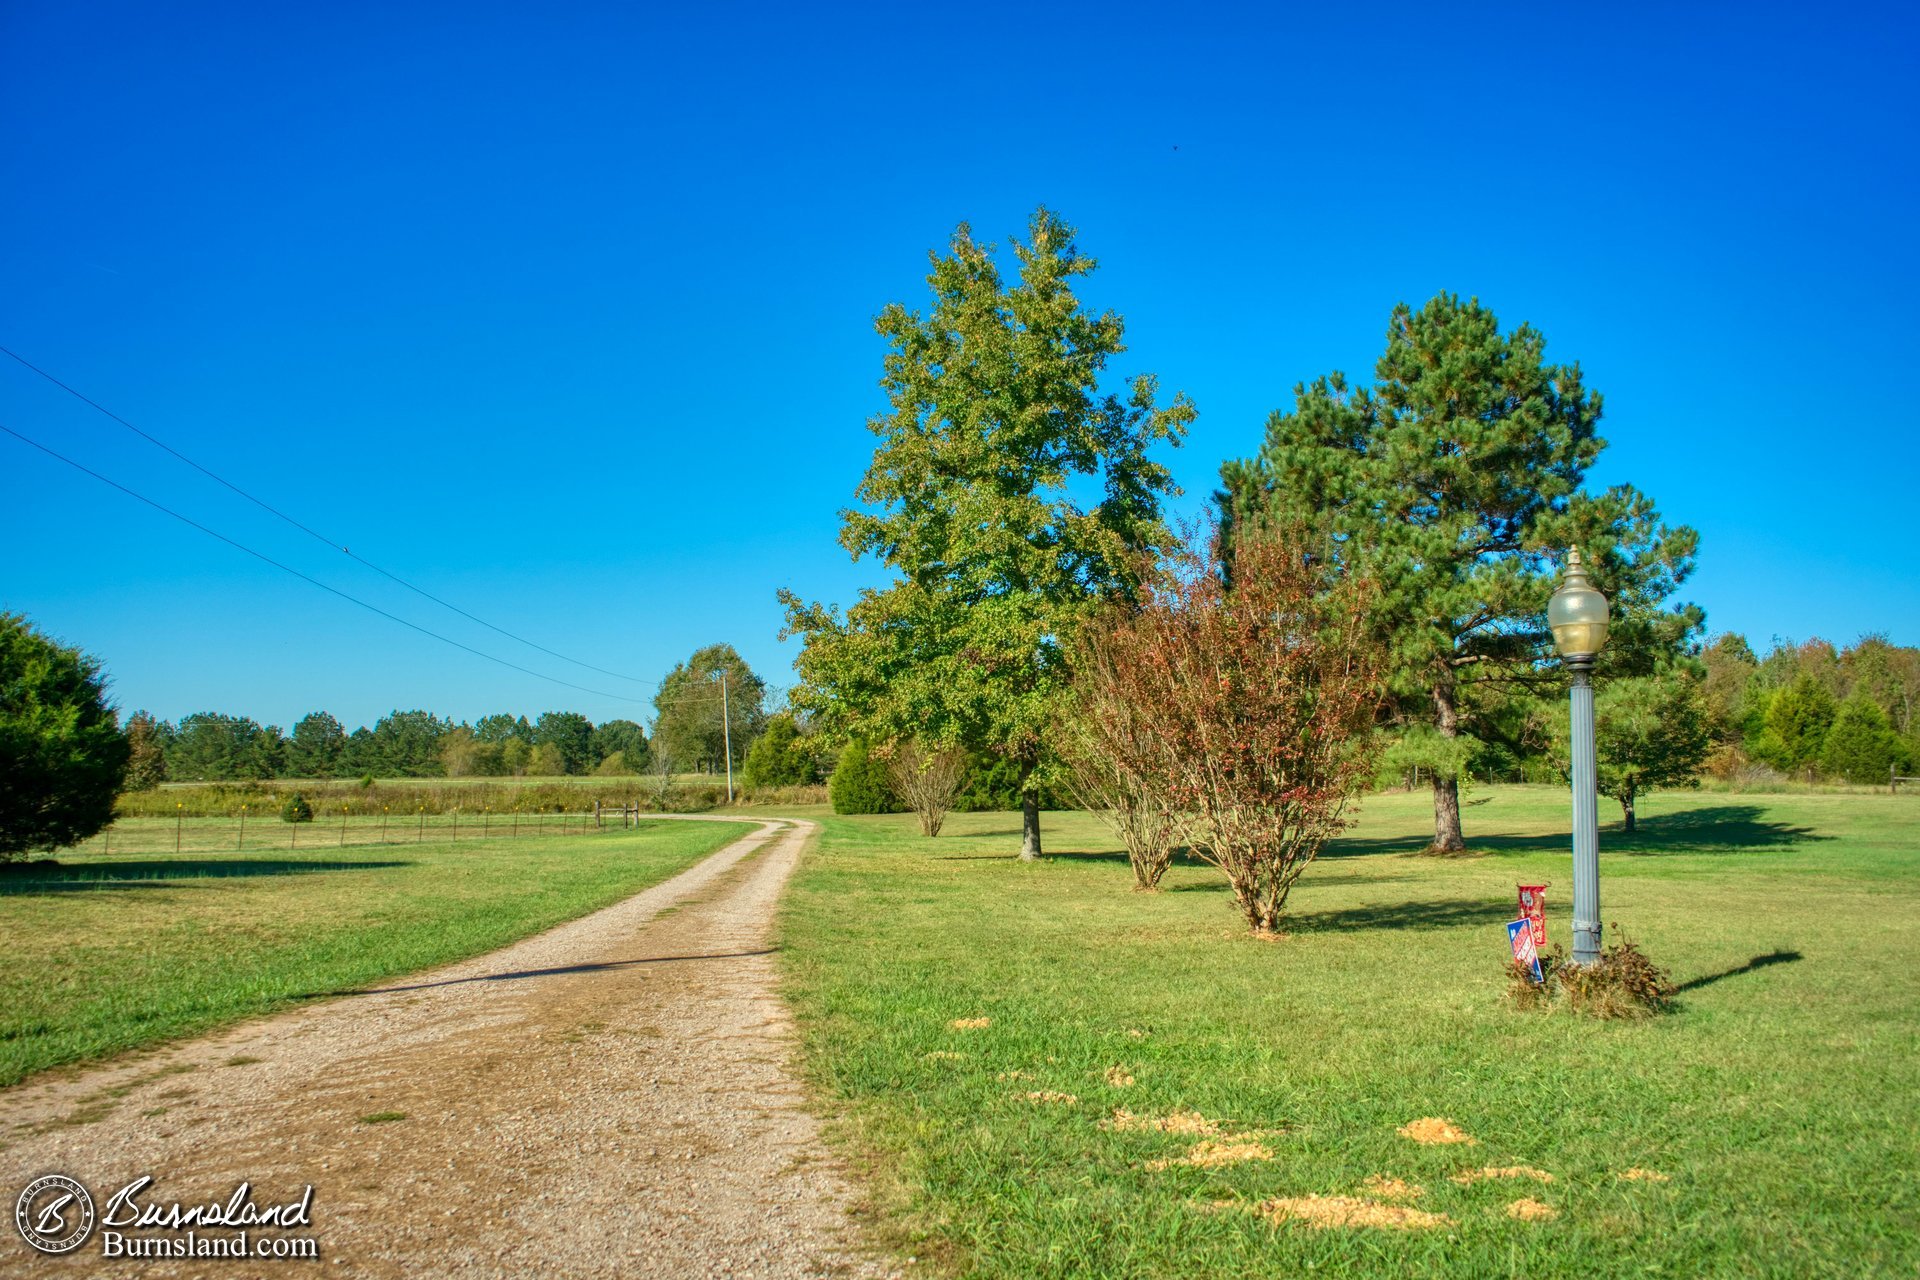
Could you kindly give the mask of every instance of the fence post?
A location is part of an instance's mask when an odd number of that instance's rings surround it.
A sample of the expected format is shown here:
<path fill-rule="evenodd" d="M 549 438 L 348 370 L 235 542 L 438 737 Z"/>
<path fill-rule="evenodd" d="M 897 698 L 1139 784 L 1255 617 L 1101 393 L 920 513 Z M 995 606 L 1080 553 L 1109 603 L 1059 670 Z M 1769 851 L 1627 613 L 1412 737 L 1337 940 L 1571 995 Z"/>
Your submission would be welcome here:
<path fill-rule="evenodd" d="M 1889 782 L 1890 794 L 1897 795 L 1897 766 L 1891 762 L 1889 765 Z"/>
<path fill-rule="evenodd" d="M 240 819 L 239 834 L 236 849 L 239 851 L 244 849 L 244 828 L 247 811 L 247 805 L 243 804 Z"/>

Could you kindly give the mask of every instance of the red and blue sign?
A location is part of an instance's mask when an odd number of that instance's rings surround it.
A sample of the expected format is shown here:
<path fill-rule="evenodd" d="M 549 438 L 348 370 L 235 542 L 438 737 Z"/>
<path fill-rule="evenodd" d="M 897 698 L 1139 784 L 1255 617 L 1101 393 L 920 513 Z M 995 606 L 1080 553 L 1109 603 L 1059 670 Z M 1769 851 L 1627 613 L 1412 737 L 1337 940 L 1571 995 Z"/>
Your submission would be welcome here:
<path fill-rule="evenodd" d="M 1534 940 L 1533 921 L 1523 918 L 1508 923 L 1506 927 L 1515 963 L 1530 968 L 1533 982 L 1539 983 L 1545 980 Z"/>

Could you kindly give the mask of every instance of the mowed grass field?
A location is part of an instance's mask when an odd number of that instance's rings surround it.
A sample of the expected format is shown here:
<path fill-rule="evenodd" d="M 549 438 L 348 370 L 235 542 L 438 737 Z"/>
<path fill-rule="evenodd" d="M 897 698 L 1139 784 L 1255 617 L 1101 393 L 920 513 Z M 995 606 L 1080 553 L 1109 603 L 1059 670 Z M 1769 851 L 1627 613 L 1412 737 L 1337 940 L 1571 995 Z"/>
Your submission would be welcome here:
<path fill-rule="evenodd" d="M 1432 829 L 1427 795 L 1379 795 L 1295 890 L 1289 938 L 1265 943 L 1248 937 L 1216 872 L 1179 864 L 1158 895 L 1137 894 L 1115 840 L 1085 815 L 1047 815 L 1048 861 L 1019 864 L 1017 815 L 956 815 L 937 840 L 919 838 L 913 817 L 834 818 L 788 895 L 782 922 L 785 968 L 815 1084 L 837 1104 L 836 1134 L 865 1164 L 892 1243 L 938 1272 L 988 1277 L 1559 1276 L 1908 1276 L 1920 1274 L 1920 797 L 1662 794 L 1645 803 L 1638 836 L 1603 827 L 1603 908 L 1683 984 L 1678 1013 L 1634 1024 L 1509 1010 L 1500 997 L 1516 881 L 1550 882 L 1550 938 L 1568 941 L 1570 881 L 1565 794 L 1553 788 L 1480 789 L 1465 816 L 1476 858 L 1413 857 Z M 1329 1227 L 1261 1215 L 1262 1204 L 1341 1195 L 1439 1216 L 1426 1228 Z M 1150 1120 L 1194 1112 L 1218 1128 L 1208 1136 L 1113 1124 L 1116 1108 Z M 1422 1117 L 1451 1120 L 1474 1144 L 1419 1145 L 1396 1130 Z M 1517 1166 L 1534 1174 L 1455 1181 L 1474 1170 Z M 1420 1189 L 1399 1199 L 1377 1192 L 1377 1176 Z M 1552 1217 L 1515 1218 L 1511 1204 L 1533 1199 Z"/>
<path fill-rule="evenodd" d="M 394 831 L 392 845 L 338 847 L 336 831 L 303 825 L 291 850 L 287 823 L 248 824 L 248 850 L 233 850 L 231 828 L 221 828 L 219 848 L 172 853 L 173 822 L 122 820 L 112 853 L 65 852 L 56 868 L 18 867 L 0 873 L 0 1087 L 32 1073 L 206 1030 L 234 1020 L 487 951 L 623 898 L 668 877 L 750 829 L 745 823 L 651 821 L 632 830 L 449 841 L 445 823 Z"/>

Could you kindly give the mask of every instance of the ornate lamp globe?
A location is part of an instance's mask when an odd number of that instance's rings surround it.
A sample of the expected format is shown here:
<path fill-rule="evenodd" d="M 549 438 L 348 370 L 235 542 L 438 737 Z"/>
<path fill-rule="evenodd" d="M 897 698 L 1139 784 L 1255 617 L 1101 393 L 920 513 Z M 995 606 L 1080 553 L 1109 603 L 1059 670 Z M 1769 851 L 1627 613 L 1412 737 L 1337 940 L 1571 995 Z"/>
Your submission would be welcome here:
<path fill-rule="evenodd" d="M 1547 614 L 1556 649 L 1567 661 L 1590 663 L 1603 646 L 1607 636 L 1610 612 L 1606 597 L 1590 583 L 1578 548 L 1569 551 L 1564 581 L 1550 599 Z"/>

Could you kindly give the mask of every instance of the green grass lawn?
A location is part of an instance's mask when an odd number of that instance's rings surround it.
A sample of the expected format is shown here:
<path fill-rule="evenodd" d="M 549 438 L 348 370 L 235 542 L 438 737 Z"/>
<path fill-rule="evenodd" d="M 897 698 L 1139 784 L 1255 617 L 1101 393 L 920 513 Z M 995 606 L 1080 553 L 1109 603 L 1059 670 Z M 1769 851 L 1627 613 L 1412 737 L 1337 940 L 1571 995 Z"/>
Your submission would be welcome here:
<path fill-rule="evenodd" d="M 1286 940 L 1252 940 L 1211 868 L 1176 865 L 1159 895 L 1132 894 L 1126 862 L 1102 827 L 1080 815 L 1048 815 L 1049 860 L 1018 864 L 1016 815 L 956 815 L 938 840 L 920 839 L 910 816 L 834 819 L 789 893 L 782 923 L 787 976 L 816 1084 L 841 1104 L 837 1133 L 872 1168 L 874 1194 L 898 1248 L 956 1274 L 1017 1277 L 1392 1275 L 1910 1276 L 1920 1272 L 1920 971 L 1920 796 L 1664 794 L 1646 803 L 1637 837 L 1603 828 L 1603 908 L 1683 984 L 1678 1013 L 1634 1024 L 1509 1010 L 1500 997 L 1517 880 L 1550 882 L 1550 938 L 1568 941 L 1570 874 L 1564 792 L 1514 786 L 1478 792 L 1465 820 L 1477 858 L 1413 857 L 1432 830 L 1425 794 L 1377 796 L 1295 890 Z M 1424 1187 L 1408 1205 L 1447 1220 L 1419 1231 L 1272 1223 L 1250 1209 L 1278 1197 L 1362 1195 L 1371 1174 Z M 1189 1156 L 1195 1137 L 1101 1126 L 1119 1107 L 1149 1118 L 1197 1110 L 1228 1135 L 1252 1130 L 1270 1157 L 1214 1167 L 1147 1165 Z M 1445 1117 L 1479 1145 L 1420 1146 L 1395 1131 L 1420 1117 Z M 1553 1178 L 1453 1182 L 1465 1170 L 1522 1164 Z M 1551 1220 L 1516 1221 L 1507 1206 L 1527 1196 L 1552 1208 Z M 1637 1167 L 1668 1181 L 1622 1179 Z"/>
<path fill-rule="evenodd" d="M 170 820 L 122 820 L 112 853 L 66 853 L 55 868 L 17 867 L 0 873 L 0 1087 L 47 1068 L 113 1054 L 489 950 L 623 898 L 671 875 L 745 831 L 738 823 L 647 822 L 632 830 L 447 843 L 447 826 L 393 832 L 393 845 L 337 847 L 337 831 L 302 826 L 297 848 L 287 849 L 288 824 L 249 824 L 247 851 L 233 851 L 228 829 L 219 850 L 172 854 Z"/>

